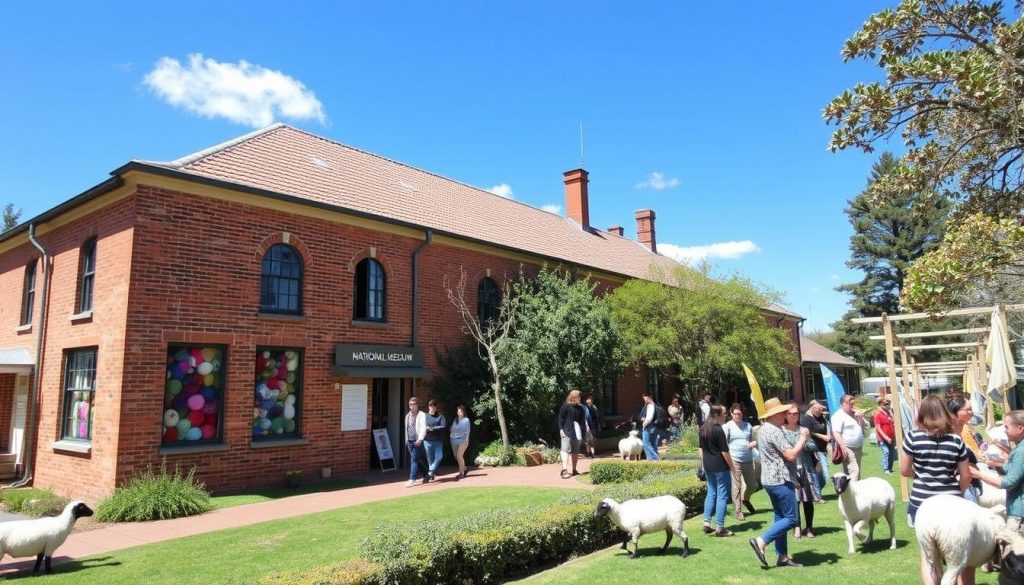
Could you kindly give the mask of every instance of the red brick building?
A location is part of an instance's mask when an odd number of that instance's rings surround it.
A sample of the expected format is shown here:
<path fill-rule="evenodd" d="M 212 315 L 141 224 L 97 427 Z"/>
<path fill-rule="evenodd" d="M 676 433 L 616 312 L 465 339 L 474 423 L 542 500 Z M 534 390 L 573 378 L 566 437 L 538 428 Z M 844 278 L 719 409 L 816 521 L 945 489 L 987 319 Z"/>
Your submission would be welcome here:
<path fill-rule="evenodd" d="M 0 447 L 16 459 L 20 475 L 65 494 L 97 501 L 137 471 L 161 462 L 191 468 L 213 490 L 227 490 L 281 483 L 286 469 L 302 469 L 308 478 L 328 467 L 337 475 L 365 471 L 375 464 L 371 428 L 387 428 L 393 452 L 401 453 L 399 423 L 408 395 L 424 392 L 424 380 L 436 369 L 435 349 L 464 342 L 456 316 L 445 295 L 443 281 L 467 273 L 469 298 L 476 290 L 481 311 L 489 310 L 502 279 L 547 263 L 564 265 L 613 287 L 629 278 L 648 276 L 651 263 L 671 267 L 676 263 L 656 253 L 654 212 L 637 211 L 638 242 L 623 238 L 621 228 L 602 230 L 589 226 L 586 171 L 565 172 L 568 219 L 288 127 L 275 125 L 170 163 L 135 161 L 115 170 L 109 179 L 0 237 Z M 671 378 L 640 370 L 628 371 L 601 397 L 622 412 L 632 412 L 644 388 L 672 384 Z M 788 329 L 796 347 L 799 317 L 775 307 L 765 310 L 768 322 Z M 796 397 L 801 396 L 801 377 L 794 376 Z"/>

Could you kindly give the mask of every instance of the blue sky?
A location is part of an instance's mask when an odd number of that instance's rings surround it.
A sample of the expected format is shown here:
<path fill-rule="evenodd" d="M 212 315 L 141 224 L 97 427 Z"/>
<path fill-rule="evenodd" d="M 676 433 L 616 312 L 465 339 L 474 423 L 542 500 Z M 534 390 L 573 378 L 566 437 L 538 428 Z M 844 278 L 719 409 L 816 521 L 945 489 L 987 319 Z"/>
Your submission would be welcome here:
<path fill-rule="evenodd" d="M 0 21 L 0 110 L 6 127 L 0 135 L 0 203 L 13 202 L 27 219 L 105 179 L 110 171 L 133 158 L 168 161 L 242 134 L 273 119 L 473 185 L 497 190 L 533 206 L 564 205 L 561 173 L 580 165 L 580 121 L 584 126 L 584 166 L 590 173 L 591 223 L 598 227 L 621 225 L 635 238 L 634 210 L 654 208 L 660 250 L 690 258 L 706 257 L 721 272 L 736 271 L 786 294 L 786 304 L 809 319 L 804 329 L 825 329 L 846 310 L 846 298 L 832 288 L 860 277 L 846 268 L 850 228 L 843 210 L 847 200 L 863 189 L 874 155 L 826 152 L 829 133 L 819 114 L 828 100 L 856 82 L 879 77 L 871 63 L 843 63 L 838 54 L 843 43 L 870 14 L 895 1 L 758 3 L 606 2 L 213 3 L 183 1 L 153 9 L 145 3 L 105 2 L 100 9 L 66 2 L 13 3 Z"/>

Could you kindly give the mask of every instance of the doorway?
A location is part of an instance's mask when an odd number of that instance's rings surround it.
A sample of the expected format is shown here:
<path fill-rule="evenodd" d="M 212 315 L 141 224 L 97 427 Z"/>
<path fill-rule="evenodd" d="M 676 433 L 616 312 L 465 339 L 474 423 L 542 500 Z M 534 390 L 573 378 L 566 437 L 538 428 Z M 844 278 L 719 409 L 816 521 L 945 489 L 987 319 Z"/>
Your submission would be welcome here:
<path fill-rule="evenodd" d="M 22 465 L 23 451 L 23 443 L 27 413 L 27 408 L 29 388 L 29 376 L 20 374 L 16 376 L 14 396 L 12 402 L 13 408 L 11 422 L 10 446 L 9 451 L 16 456 L 15 461 L 18 466 Z"/>
<path fill-rule="evenodd" d="M 392 452 L 395 457 L 395 467 L 400 466 L 402 457 L 401 442 L 401 426 L 402 412 L 401 403 L 404 386 L 404 379 L 398 378 L 374 378 L 372 382 L 371 411 L 371 429 L 386 429 L 390 443 Z M 380 459 L 371 433 L 369 444 L 370 452 L 370 469 L 380 469 Z"/>

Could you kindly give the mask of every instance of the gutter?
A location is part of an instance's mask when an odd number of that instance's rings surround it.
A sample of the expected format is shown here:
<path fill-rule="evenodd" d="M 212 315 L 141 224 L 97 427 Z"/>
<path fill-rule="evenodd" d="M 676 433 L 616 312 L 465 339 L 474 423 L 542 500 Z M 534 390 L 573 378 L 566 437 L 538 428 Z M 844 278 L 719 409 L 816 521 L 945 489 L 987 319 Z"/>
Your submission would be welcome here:
<path fill-rule="evenodd" d="M 413 251 L 412 258 L 412 309 L 411 340 L 410 345 L 416 348 L 418 327 L 418 286 L 419 272 L 418 265 L 419 255 L 432 243 L 433 231 L 429 228 L 425 230 L 425 240 Z"/>
<path fill-rule="evenodd" d="M 30 223 L 28 227 L 28 238 L 31 243 L 40 253 L 44 272 L 38 332 L 36 339 L 35 365 L 32 386 L 30 390 L 26 416 L 26 426 L 22 441 L 22 452 L 24 456 L 24 465 L 23 472 L 20 478 L 7 487 L 13 488 L 21 487 L 30 483 L 33 478 L 33 468 L 35 452 L 35 439 L 38 429 L 35 428 L 36 414 L 36 406 L 41 390 L 41 377 L 43 358 L 44 339 L 47 321 L 48 295 L 52 273 L 50 266 L 51 259 L 47 252 L 35 237 L 35 223 Z"/>

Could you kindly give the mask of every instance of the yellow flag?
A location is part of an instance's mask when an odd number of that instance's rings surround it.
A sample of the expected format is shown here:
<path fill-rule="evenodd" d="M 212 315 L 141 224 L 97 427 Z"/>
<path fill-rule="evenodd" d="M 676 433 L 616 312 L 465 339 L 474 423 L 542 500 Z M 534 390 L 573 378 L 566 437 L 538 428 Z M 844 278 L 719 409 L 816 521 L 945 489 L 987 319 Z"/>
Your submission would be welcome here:
<path fill-rule="evenodd" d="M 742 364 L 750 387 L 752 399 L 753 399 L 757 412 L 759 418 L 763 417 L 765 410 L 765 406 L 763 396 L 759 384 L 756 379 L 754 374 L 746 364 Z"/>

